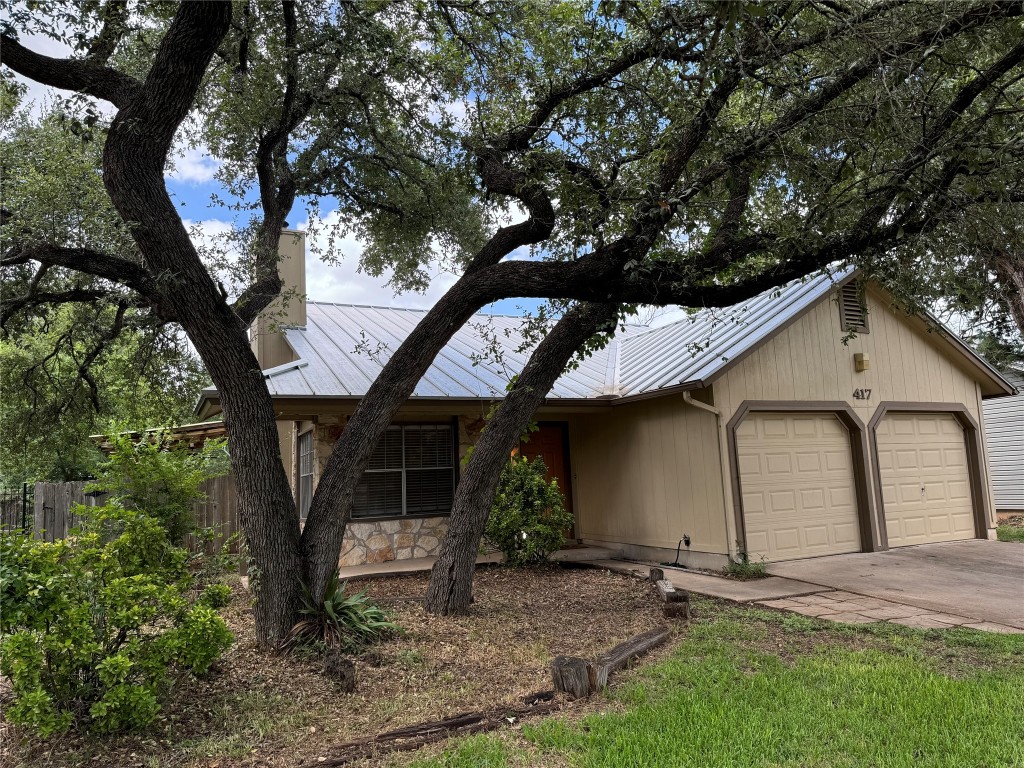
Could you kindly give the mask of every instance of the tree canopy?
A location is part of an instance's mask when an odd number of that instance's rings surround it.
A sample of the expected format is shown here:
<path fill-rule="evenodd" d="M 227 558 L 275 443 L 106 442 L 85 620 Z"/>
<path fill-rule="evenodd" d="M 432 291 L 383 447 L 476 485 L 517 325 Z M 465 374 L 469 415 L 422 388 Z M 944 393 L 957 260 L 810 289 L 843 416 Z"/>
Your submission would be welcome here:
<path fill-rule="evenodd" d="M 936 273 L 958 257 L 979 287 L 1011 304 L 1021 297 L 991 254 L 1019 254 L 1013 222 L 1021 200 L 1021 2 L 663 2 L 482 3 L 453 1 L 283 2 L 63 5 L 42 20 L 20 5 L 3 31 L 0 60 L 19 75 L 113 105 L 110 123 L 93 122 L 102 139 L 103 188 L 131 242 L 75 244 L 20 224 L 18 209 L 7 216 L 3 267 L 34 275 L 85 274 L 163 323 L 176 323 L 188 334 L 220 392 L 239 488 L 243 523 L 261 574 L 257 612 L 261 641 L 272 642 L 288 629 L 303 578 L 320 594 L 336 564 L 355 486 L 378 439 L 445 341 L 479 308 L 502 297 L 530 297 L 575 303 L 551 363 L 607 327 L 608 314 L 643 303 L 724 306 L 804 275 L 854 262 L 912 305 L 934 297 Z M 281 227 L 298 200 L 337 207 L 334 225 L 364 238 L 363 268 L 392 275 L 398 287 L 421 287 L 438 259 L 461 276 L 390 359 L 347 425 L 329 457 L 302 533 L 278 450 L 273 407 L 246 339 L 246 328 L 281 290 L 276 249 Z M 193 141 L 222 157 L 221 181 L 241 217 L 230 286 L 202 259 L 163 183 L 169 154 L 180 141 Z M 60 36 L 74 47 L 70 58 L 44 57 L 18 38 L 27 31 Z M 507 420 L 508 440 L 518 436 L 530 397 Z M 22 310 L 35 306 L 42 289 L 29 278 Z M 68 289 L 46 301 L 80 301 Z M 466 473 L 491 471 L 481 457 Z"/>
<path fill-rule="evenodd" d="M 4 270 L 0 306 L 0 392 L 0 477 L 5 485 L 39 479 L 67 480 L 90 475 L 98 455 L 88 436 L 109 430 L 184 422 L 189 417 L 206 374 L 178 330 L 156 320 L 136 294 L 94 276 L 57 268 L 20 264 Z M 96 248 L 137 258 L 134 246 L 122 221 L 111 205 L 98 174 L 102 145 L 90 135 L 98 123 L 85 114 L 88 123 L 51 101 L 39 116 L 33 116 L 12 87 L 5 91 L 4 112 L 0 117 L 0 198 L 8 217 L 2 232 L 6 243 L 45 233 L 46 238 L 69 247 Z"/>

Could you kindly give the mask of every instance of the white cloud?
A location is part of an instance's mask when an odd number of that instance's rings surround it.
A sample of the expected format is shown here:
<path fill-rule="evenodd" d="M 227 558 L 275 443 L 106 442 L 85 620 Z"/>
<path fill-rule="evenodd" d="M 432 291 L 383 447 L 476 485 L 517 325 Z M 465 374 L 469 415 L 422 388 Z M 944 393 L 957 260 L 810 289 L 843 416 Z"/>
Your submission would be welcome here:
<path fill-rule="evenodd" d="M 328 244 L 328 228 L 337 223 L 339 214 L 332 212 L 316 227 L 315 242 L 307 242 L 306 269 L 308 300 L 315 301 L 412 308 L 430 308 L 456 281 L 458 276 L 441 270 L 435 262 L 428 267 L 431 277 L 430 285 L 424 293 L 405 292 L 397 294 L 388 284 L 389 275 L 375 277 L 359 271 L 359 263 L 363 248 L 362 242 L 350 235 L 335 240 L 333 245 L 338 264 L 325 264 L 315 253 L 326 251 Z M 309 220 L 295 224 L 297 229 L 309 232 Z"/>
<path fill-rule="evenodd" d="M 172 159 L 172 167 L 167 177 L 171 179 L 199 184 L 211 181 L 220 167 L 220 162 L 209 154 L 209 151 L 204 148 L 186 148 L 175 151 Z"/>
<path fill-rule="evenodd" d="M 387 285 L 389 276 L 373 277 L 358 270 L 363 245 L 355 238 L 350 236 L 334 240 L 334 251 L 338 258 L 338 264 L 325 264 L 316 254 L 327 249 L 328 241 L 326 229 L 321 223 L 315 235 L 316 242 L 307 241 L 306 256 L 307 299 L 314 301 L 411 308 L 430 308 L 456 281 L 458 276 L 440 270 L 435 263 L 430 266 L 432 278 L 429 288 L 423 293 L 405 292 L 396 295 L 394 289 Z M 223 248 L 222 236 L 231 230 L 231 223 L 218 219 L 200 220 L 185 220 L 185 225 L 192 232 L 198 248 L 216 251 Z M 294 223 L 295 229 L 309 232 L 309 220 Z M 324 220 L 325 225 L 337 224 L 337 213 L 332 212 Z"/>

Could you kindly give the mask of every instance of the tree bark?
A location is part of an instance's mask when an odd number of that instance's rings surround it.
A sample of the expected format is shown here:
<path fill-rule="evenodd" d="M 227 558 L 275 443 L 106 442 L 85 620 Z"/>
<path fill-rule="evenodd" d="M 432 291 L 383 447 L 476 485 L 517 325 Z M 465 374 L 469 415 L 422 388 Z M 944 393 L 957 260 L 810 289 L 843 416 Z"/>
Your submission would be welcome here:
<path fill-rule="evenodd" d="M 354 492 L 375 446 L 436 356 L 448 341 L 487 300 L 472 275 L 466 275 L 445 294 L 417 325 L 392 356 L 359 403 L 331 452 L 317 487 L 307 518 L 301 541 L 309 588 L 314 595 L 321 594 L 329 578 L 337 568 L 344 532 L 350 516 Z"/>
<path fill-rule="evenodd" d="M 1003 294 L 1010 313 L 1020 333 L 1024 336 L 1024 256 L 1014 254 L 1004 251 L 998 251 L 991 259 L 993 269 L 1001 285 Z"/>
<path fill-rule="evenodd" d="M 233 469 L 238 482 L 240 519 L 251 554 L 260 568 L 251 574 L 256 600 L 257 641 L 272 647 L 291 629 L 298 603 L 303 568 L 298 548 L 299 523 L 289 483 L 283 467 L 272 401 L 247 338 L 247 327 L 229 306 L 202 263 L 163 183 L 166 158 L 176 130 L 190 109 L 212 55 L 230 25 L 231 3 L 182 3 L 138 95 L 121 108 L 111 125 L 104 151 L 104 183 L 115 207 L 130 227 L 150 274 L 162 275 L 160 290 L 164 302 L 174 308 L 175 318 L 193 342 L 220 394 Z"/>
<path fill-rule="evenodd" d="M 428 612 L 445 615 L 467 612 L 471 600 L 472 578 L 481 539 L 501 473 L 521 435 L 534 413 L 575 353 L 598 331 L 614 329 L 618 305 L 585 303 L 567 313 L 538 346 L 516 381 L 514 388 L 501 403 L 474 449 L 455 495 L 448 532 L 433 569 L 424 604 Z"/>

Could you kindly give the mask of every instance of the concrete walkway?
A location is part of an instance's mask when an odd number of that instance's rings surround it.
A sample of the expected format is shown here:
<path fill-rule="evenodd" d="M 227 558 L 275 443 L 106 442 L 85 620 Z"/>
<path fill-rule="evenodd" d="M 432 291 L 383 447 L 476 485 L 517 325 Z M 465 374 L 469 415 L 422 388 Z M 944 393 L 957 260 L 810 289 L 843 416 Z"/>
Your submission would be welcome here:
<path fill-rule="evenodd" d="M 756 602 L 811 594 L 823 591 L 821 586 L 787 578 L 775 577 L 746 581 L 741 581 L 677 568 L 663 567 L 666 578 L 677 588 L 712 597 L 738 602 Z M 649 577 L 650 565 L 620 560 L 594 560 L 589 565 L 623 573 L 630 573 L 645 579 Z"/>
<path fill-rule="evenodd" d="M 665 577 L 678 588 L 703 595 L 743 603 L 752 603 L 836 622 L 859 624 L 885 621 L 912 627 L 945 629 L 960 627 L 1003 633 L 1024 633 L 1022 629 L 1008 623 L 932 609 L 833 588 L 827 585 L 778 576 L 748 581 L 739 581 L 713 575 L 665 567 Z M 629 573 L 641 578 L 648 578 L 650 566 L 621 560 L 594 560 L 590 565 L 622 573 Z M 795 561 L 784 565 L 794 565 L 813 561 Z"/>

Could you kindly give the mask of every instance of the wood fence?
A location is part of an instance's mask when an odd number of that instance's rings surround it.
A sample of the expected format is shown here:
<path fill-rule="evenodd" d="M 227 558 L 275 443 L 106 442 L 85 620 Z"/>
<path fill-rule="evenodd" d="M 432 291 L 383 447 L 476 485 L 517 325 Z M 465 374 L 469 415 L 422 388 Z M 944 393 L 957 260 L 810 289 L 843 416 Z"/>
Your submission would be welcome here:
<path fill-rule="evenodd" d="M 36 483 L 34 495 L 34 531 L 36 536 L 50 542 L 66 537 L 79 522 L 79 518 L 72 511 L 74 505 L 99 506 L 105 503 L 106 495 L 92 496 L 85 494 L 86 481 L 57 483 Z M 197 527 L 214 529 L 212 539 L 194 536 L 187 537 L 186 546 L 192 551 L 205 551 L 209 554 L 219 551 L 226 541 L 240 529 L 238 518 L 237 493 L 233 474 L 206 481 L 200 488 L 206 498 L 193 504 Z M 237 551 L 237 541 L 231 547 L 231 551 Z"/>
<path fill-rule="evenodd" d="M 39 482 L 35 484 L 34 495 L 34 515 L 33 530 L 36 537 L 52 542 L 66 537 L 70 531 L 78 525 L 80 520 L 72 511 L 73 505 L 92 506 L 103 505 L 105 497 L 87 496 L 84 491 L 87 481 L 76 481 L 57 483 Z"/>
<path fill-rule="evenodd" d="M 186 546 L 191 551 L 205 551 L 208 555 L 218 552 L 229 539 L 241 530 L 238 513 L 237 491 L 234 476 L 231 474 L 207 480 L 201 489 L 205 495 L 205 500 L 196 502 L 193 506 L 196 524 L 201 529 L 212 529 L 213 537 L 209 540 L 192 536 L 187 537 Z M 231 552 L 238 552 L 238 543 L 235 539 L 230 548 Z"/>

